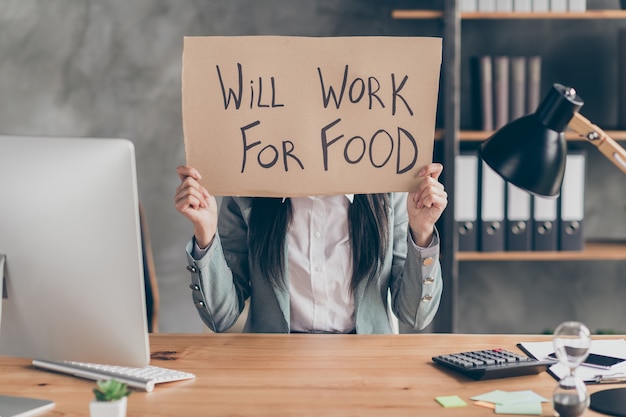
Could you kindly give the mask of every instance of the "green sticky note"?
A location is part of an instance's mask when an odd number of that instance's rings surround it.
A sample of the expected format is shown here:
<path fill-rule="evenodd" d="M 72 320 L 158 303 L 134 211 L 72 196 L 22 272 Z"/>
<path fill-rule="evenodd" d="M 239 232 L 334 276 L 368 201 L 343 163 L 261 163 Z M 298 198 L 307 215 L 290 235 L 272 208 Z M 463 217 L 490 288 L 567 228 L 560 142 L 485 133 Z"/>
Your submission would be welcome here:
<path fill-rule="evenodd" d="M 510 404 L 525 403 L 548 402 L 548 400 L 530 390 L 509 392 L 500 390 L 495 390 L 490 392 L 472 397 L 469 399 L 490 402 L 496 404 Z"/>
<path fill-rule="evenodd" d="M 450 396 L 439 396 L 435 398 L 437 402 L 445 408 L 462 407 L 467 405 L 466 402 L 456 395 L 452 395 Z"/>
<path fill-rule="evenodd" d="M 542 415 L 542 407 L 540 402 L 525 402 L 523 403 L 496 404 L 495 413 L 498 414 L 507 414 L 530 415 Z"/>
<path fill-rule="evenodd" d="M 471 397 L 470 399 L 478 401 L 483 401 L 490 402 L 496 404 L 501 404 L 506 403 L 509 397 L 509 393 L 505 391 L 499 390 L 496 390 L 483 394 Z"/>

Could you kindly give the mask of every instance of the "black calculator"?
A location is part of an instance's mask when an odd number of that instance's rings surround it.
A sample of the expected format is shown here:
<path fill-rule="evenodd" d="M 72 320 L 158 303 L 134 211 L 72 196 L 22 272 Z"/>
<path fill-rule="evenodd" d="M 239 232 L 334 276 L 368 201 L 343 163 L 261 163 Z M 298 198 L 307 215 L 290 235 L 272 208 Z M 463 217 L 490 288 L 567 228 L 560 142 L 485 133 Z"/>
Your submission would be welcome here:
<path fill-rule="evenodd" d="M 554 360 L 540 360 L 499 348 L 485 350 L 471 351 L 434 356 L 432 359 L 436 364 L 449 368 L 475 380 L 500 378 L 536 374 L 544 371 L 550 366 L 558 362 Z"/>

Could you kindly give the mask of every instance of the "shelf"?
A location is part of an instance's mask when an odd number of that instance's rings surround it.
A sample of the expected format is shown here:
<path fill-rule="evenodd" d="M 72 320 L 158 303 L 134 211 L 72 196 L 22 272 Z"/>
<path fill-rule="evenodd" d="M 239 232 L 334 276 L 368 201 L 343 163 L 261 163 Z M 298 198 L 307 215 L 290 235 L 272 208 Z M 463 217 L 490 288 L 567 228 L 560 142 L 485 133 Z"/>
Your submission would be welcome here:
<path fill-rule="evenodd" d="M 397 19 L 438 19 L 443 17 L 443 12 L 440 10 L 392 10 L 392 18 Z"/>
<path fill-rule="evenodd" d="M 616 9 L 618 10 L 588 10 L 584 12 L 487 12 L 465 12 L 460 14 L 462 20 L 509 19 L 522 19 L 526 20 L 531 19 L 568 19 L 572 20 L 577 19 L 626 19 L 626 10 Z M 392 18 L 397 19 L 437 19 L 443 17 L 443 12 L 439 10 L 392 10 Z"/>
<path fill-rule="evenodd" d="M 487 13 L 481 12 L 460 12 L 460 0 L 442 0 L 440 10 L 393 10 L 390 15 L 395 19 L 432 19 L 442 24 L 442 37 L 446 40 L 443 45 L 442 76 L 444 83 L 442 100 L 443 124 L 433 133 L 441 152 L 443 163 L 453 167 L 460 148 L 459 143 L 473 147 L 492 135 L 493 131 L 461 130 L 461 87 L 462 83 L 461 68 L 461 46 L 462 28 L 468 27 L 473 30 L 483 31 L 482 25 L 476 23 L 492 21 L 510 22 L 516 26 L 512 31 L 518 31 L 517 25 L 527 20 L 542 20 L 547 23 L 559 21 L 575 24 L 594 23 L 598 20 L 626 20 L 626 10 L 590 10 L 583 12 L 548 12 L 542 13 L 500 12 Z M 608 242 L 588 241 L 583 251 L 558 251 L 542 252 L 538 251 L 516 252 L 458 252 L 455 227 L 444 227 L 442 238 L 442 265 L 447 271 L 445 279 L 446 289 L 442 297 L 440 310 L 434 322 L 436 332 L 456 332 L 460 321 L 459 304 L 459 264 L 467 262 L 497 262 L 517 268 L 524 268 L 514 263 L 535 262 L 615 261 L 620 263 L 626 261 L 626 240 Z M 447 178 L 446 189 L 452 196 L 456 195 L 455 178 L 455 168 L 451 169 Z M 607 135 L 617 141 L 626 141 L 626 130 L 605 131 Z M 454 225 L 454 207 L 449 206 L 443 217 L 445 225 Z M 567 132 L 565 137 L 572 144 L 584 143 L 588 140 L 576 134 Z M 520 42 L 524 41 L 522 30 Z M 523 27 L 534 25 L 531 23 Z"/>
<path fill-rule="evenodd" d="M 467 142 L 481 142 L 488 138 L 493 132 L 491 131 L 471 131 L 465 130 L 460 132 L 459 137 L 460 141 Z M 620 131 L 608 131 L 607 129 L 606 134 L 615 140 L 620 141 L 626 140 L 626 131 L 618 130 Z M 586 141 L 586 139 L 574 133 L 568 132 L 570 133 L 566 133 L 566 140 L 571 141 Z M 438 138 L 442 137 L 444 133 L 439 131 L 438 134 L 434 137 Z"/>
<path fill-rule="evenodd" d="M 483 12 L 462 13 L 461 18 L 465 20 L 476 19 L 626 19 L 626 10 L 588 10 L 584 12 L 504 12 L 482 13 Z"/>
<path fill-rule="evenodd" d="M 545 252 L 532 251 L 524 252 L 458 252 L 457 257 L 458 261 L 573 261 L 626 260 L 626 241 L 622 242 L 587 242 L 583 251 L 567 251 Z"/>

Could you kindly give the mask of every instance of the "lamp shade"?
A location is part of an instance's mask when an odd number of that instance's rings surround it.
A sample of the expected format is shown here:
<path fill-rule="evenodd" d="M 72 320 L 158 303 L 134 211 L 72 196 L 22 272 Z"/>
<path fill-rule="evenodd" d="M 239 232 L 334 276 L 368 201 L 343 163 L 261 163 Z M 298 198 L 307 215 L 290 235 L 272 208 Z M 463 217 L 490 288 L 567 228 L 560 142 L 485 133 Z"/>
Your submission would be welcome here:
<path fill-rule="evenodd" d="M 567 144 L 563 133 L 576 112 L 582 107 L 583 102 L 573 89 L 555 83 L 533 114 L 517 119 L 499 129 L 480 146 L 480 154 L 483 160 L 503 178 L 520 188 L 541 196 L 554 197 L 559 195 L 564 174 L 567 151 Z"/>

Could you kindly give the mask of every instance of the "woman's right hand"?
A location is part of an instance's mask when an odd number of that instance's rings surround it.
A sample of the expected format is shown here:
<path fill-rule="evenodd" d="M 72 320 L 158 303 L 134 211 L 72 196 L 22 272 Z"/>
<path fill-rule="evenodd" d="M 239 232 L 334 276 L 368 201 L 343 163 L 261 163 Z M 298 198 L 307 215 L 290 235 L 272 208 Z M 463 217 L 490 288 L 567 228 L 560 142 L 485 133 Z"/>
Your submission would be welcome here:
<path fill-rule="evenodd" d="M 182 183 L 177 187 L 174 200 L 176 209 L 193 223 L 195 237 L 196 241 L 200 248 L 206 248 L 210 244 L 214 237 L 217 229 L 217 203 L 215 199 L 199 182 L 201 175 L 195 168 L 187 166 L 179 166 L 176 171 Z"/>

